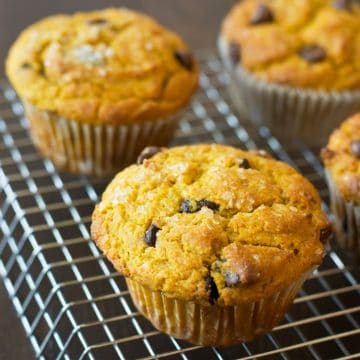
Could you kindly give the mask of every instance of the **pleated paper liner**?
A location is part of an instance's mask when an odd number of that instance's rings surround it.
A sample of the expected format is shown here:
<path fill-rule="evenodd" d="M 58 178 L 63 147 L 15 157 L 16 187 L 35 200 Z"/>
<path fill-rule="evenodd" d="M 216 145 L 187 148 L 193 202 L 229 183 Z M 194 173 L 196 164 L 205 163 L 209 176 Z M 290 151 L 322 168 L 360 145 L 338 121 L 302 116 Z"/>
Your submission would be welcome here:
<path fill-rule="evenodd" d="M 281 320 L 305 281 L 314 269 L 304 274 L 290 285 L 266 298 L 256 301 L 242 302 L 235 306 L 203 305 L 190 301 L 185 301 L 169 297 L 159 291 L 153 291 L 130 279 L 126 279 L 129 290 L 134 303 L 140 312 L 159 330 L 175 337 L 186 340 L 194 344 L 209 346 L 225 346 L 249 341 L 268 332 L 278 324 Z"/>
<path fill-rule="evenodd" d="M 323 145 L 332 131 L 346 118 L 360 110 L 360 91 L 320 91 L 296 88 L 285 85 L 270 83 L 260 80 L 239 65 L 234 66 L 230 60 L 227 42 L 221 36 L 218 41 L 219 52 L 230 80 L 229 89 L 234 104 L 242 115 L 247 117 L 259 126 L 267 126 L 278 138 L 299 139 L 310 145 Z"/>
<path fill-rule="evenodd" d="M 358 258 L 360 257 L 360 206 L 349 201 L 344 198 L 338 188 L 332 175 L 326 169 L 325 174 L 329 189 L 330 195 L 331 209 L 334 216 L 334 224 L 335 226 L 337 239 L 341 247 L 348 250 L 355 251 Z"/>
<path fill-rule="evenodd" d="M 33 141 L 44 157 L 49 159 L 61 170 L 76 173 L 100 176 L 112 174 L 130 164 L 135 162 L 137 157 L 144 147 L 153 145 L 166 146 L 172 138 L 183 111 L 164 119 L 135 124 L 114 125 L 82 123 L 61 117 L 51 112 L 42 110 L 24 101 L 25 113 L 30 124 L 30 134 Z"/>

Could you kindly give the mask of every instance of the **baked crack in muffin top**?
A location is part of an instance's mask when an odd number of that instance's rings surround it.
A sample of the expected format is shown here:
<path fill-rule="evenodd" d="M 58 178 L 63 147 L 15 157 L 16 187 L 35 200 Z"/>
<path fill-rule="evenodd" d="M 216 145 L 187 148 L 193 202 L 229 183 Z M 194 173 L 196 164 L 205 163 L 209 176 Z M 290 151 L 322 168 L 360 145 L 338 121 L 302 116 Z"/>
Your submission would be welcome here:
<path fill-rule="evenodd" d="M 151 149 L 134 164 L 118 174 L 106 189 L 93 214 L 91 231 L 93 238 L 99 247 L 122 274 L 154 290 L 164 291 L 168 296 L 205 304 L 233 305 L 242 301 L 261 298 L 287 285 L 321 262 L 324 254 L 324 243 L 329 235 L 329 225 L 320 205 L 320 199 L 315 189 L 307 180 L 288 165 L 265 156 L 263 152 L 249 152 L 222 145 L 196 145 L 164 149 Z"/>
<path fill-rule="evenodd" d="M 281 84 L 304 88 L 331 90 L 351 90 L 360 89 L 360 2 L 355 0 L 243 0 L 234 7 L 224 20 L 221 33 L 229 48 L 229 54 L 235 64 L 239 63 L 257 77 L 266 81 Z"/>
<path fill-rule="evenodd" d="M 32 25 L 21 34 L 10 50 L 6 65 L 7 75 L 21 98 L 44 110 L 53 111 L 67 118 L 84 122 L 118 124 L 155 120 L 170 115 L 185 106 L 198 86 L 198 67 L 188 47 L 177 35 L 166 29 L 147 16 L 124 9 L 108 9 L 93 12 L 51 16 Z"/>

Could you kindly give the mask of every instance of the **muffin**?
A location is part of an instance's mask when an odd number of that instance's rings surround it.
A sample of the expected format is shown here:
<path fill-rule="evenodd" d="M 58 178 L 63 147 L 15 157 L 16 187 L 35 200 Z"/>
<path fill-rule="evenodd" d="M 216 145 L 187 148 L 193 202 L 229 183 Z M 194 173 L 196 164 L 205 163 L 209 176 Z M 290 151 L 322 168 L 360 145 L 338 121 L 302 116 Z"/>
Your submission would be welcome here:
<path fill-rule="evenodd" d="M 275 135 L 287 139 L 300 139 L 309 144 L 325 144 L 329 134 L 345 118 L 360 110 L 360 3 L 356 1 L 299 0 L 290 3 L 285 0 L 243 0 L 234 7 L 224 20 L 218 42 L 220 54 L 226 68 L 230 75 L 231 94 L 239 110 L 257 124 L 269 127 Z"/>
<path fill-rule="evenodd" d="M 330 193 L 331 209 L 334 216 L 334 222 L 338 239 L 342 247 L 355 251 L 360 257 L 360 113 L 345 121 L 339 128 L 334 131 L 329 140 L 327 147 L 322 150 L 321 155 L 325 165 L 325 171 Z"/>
<path fill-rule="evenodd" d="M 11 83 L 22 100 L 29 123 L 31 136 L 35 144 L 46 158 L 51 159 L 59 169 L 77 173 L 101 175 L 112 173 L 133 162 L 146 145 L 167 145 L 186 106 L 198 85 L 198 67 L 185 43 L 176 35 L 163 27 L 150 18 L 139 13 L 123 9 L 109 9 L 93 12 L 51 16 L 32 25 L 22 33 L 11 48 L 6 63 L 6 72 Z"/>
<path fill-rule="evenodd" d="M 164 149 L 147 149 L 140 157 L 137 165 L 132 165 L 118 174 L 106 189 L 92 216 L 91 234 L 97 245 L 120 273 L 125 276 L 133 301 L 141 313 L 161 331 L 196 344 L 207 345 L 227 345 L 250 340 L 270 330 L 280 321 L 305 280 L 321 262 L 324 254 L 324 242 L 329 234 L 327 219 L 321 210 L 319 197 L 313 186 L 290 166 L 267 157 L 262 153 L 244 151 L 221 145 L 194 145 Z"/>

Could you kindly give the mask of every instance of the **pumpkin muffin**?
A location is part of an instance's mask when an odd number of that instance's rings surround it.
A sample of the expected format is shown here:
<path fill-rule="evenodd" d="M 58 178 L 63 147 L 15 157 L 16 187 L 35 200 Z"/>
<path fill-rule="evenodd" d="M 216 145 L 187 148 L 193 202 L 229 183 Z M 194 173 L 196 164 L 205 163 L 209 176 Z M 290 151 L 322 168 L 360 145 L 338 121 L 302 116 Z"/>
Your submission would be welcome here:
<path fill-rule="evenodd" d="M 221 145 L 194 145 L 165 149 L 155 148 L 145 149 L 138 162 L 119 173 L 106 189 L 92 216 L 91 237 L 118 271 L 125 276 L 133 301 L 140 311 L 161 331 L 196 344 L 209 345 L 227 345 L 250 340 L 272 329 L 281 319 L 307 277 L 322 261 L 324 254 L 324 244 L 329 234 L 329 224 L 321 209 L 319 196 L 313 186 L 290 166 L 263 155 L 263 152 L 248 152 Z"/>
<path fill-rule="evenodd" d="M 331 208 L 335 218 L 337 237 L 343 247 L 351 250 L 355 250 L 360 257 L 360 112 L 344 122 L 338 129 L 334 131 L 329 140 L 327 147 L 322 150 L 321 155 L 325 165 L 327 179 L 330 192 Z"/>
<path fill-rule="evenodd" d="M 285 0 L 243 0 L 234 6 L 223 22 L 219 42 L 220 53 L 226 67 L 231 74 L 233 93 L 237 104 L 246 108 L 247 115 L 256 122 L 268 126 L 276 135 L 288 138 L 300 138 L 310 143 L 320 142 L 326 139 L 330 133 L 342 120 L 360 109 L 360 5 L 359 1 L 343 0 L 297 0 L 290 3 Z"/>
<path fill-rule="evenodd" d="M 164 28 L 146 15 L 123 9 L 107 9 L 93 12 L 51 16 L 32 25 L 21 34 L 10 50 L 6 64 L 6 71 L 10 81 L 24 104 L 33 140 L 44 156 L 52 160 L 61 169 L 76 172 L 100 175 L 113 172 L 134 161 L 144 145 L 163 145 L 168 144 L 183 110 L 186 106 L 198 85 L 198 67 L 185 43 L 175 34 Z"/>

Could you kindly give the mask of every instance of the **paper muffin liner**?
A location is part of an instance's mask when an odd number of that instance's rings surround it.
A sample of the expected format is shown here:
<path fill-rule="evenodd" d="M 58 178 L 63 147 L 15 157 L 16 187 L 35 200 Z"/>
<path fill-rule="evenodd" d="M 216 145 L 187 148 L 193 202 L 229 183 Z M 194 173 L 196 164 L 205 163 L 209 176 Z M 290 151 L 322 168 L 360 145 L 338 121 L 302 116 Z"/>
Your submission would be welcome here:
<path fill-rule="evenodd" d="M 341 193 L 338 188 L 333 177 L 329 171 L 325 170 L 325 173 L 330 195 L 330 204 L 332 212 L 334 216 L 334 222 L 337 239 L 342 248 L 349 250 L 356 251 L 357 256 L 360 256 L 360 206 L 346 200 Z"/>
<path fill-rule="evenodd" d="M 296 296 L 304 282 L 313 271 L 314 267 L 284 289 L 258 301 L 241 302 L 235 306 L 203 305 L 190 301 L 185 301 L 169 297 L 161 291 L 153 291 L 133 280 L 126 279 L 133 302 L 141 313 L 159 330 L 177 338 L 183 339 L 195 344 L 207 346 L 224 346 L 249 341 L 260 335 L 267 333 L 279 323 Z"/>
<path fill-rule="evenodd" d="M 148 122 L 120 125 L 82 123 L 59 116 L 52 112 L 42 110 L 24 101 L 25 114 L 30 124 L 30 134 L 35 146 L 39 149 L 43 156 L 51 160 L 61 170 L 83 174 L 100 176 L 114 173 L 124 167 L 134 162 L 144 147 L 153 145 L 162 146 L 168 145 L 181 118 L 182 112 L 166 118 Z"/>
<path fill-rule="evenodd" d="M 322 145 L 334 129 L 346 118 L 360 110 L 360 91 L 320 91 L 299 88 L 267 82 L 257 78 L 239 65 L 234 66 L 230 60 L 227 42 L 221 36 L 218 41 L 218 49 L 225 68 L 229 75 L 230 82 L 229 89 L 231 97 L 240 114 L 247 117 L 258 125 L 266 126 L 272 131 L 274 135 L 288 139 L 298 138 L 311 145 Z"/>

